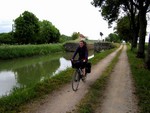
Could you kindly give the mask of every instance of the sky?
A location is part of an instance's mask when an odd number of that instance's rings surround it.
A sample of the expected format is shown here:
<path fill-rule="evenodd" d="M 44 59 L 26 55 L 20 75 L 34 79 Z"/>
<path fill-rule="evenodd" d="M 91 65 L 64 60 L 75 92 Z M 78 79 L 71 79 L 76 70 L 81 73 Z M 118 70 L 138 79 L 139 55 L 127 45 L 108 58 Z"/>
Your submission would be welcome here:
<path fill-rule="evenodd" d="M 13 19 L 14 20 L 18 17 L 25 11 L 28 11 L 33 13 L 40 20 L 47 20 L 51 22 L 55 27 L 59 29 L 60 33 L 63 34 L 70 36 L 75 32 L 79 32 L 84 35 L 88 37 L 90 39 L 99 39 L 101 38 L 99 34 L 101 32 L 104 34 L 102 38 L 107 36 L 108 34 L 113 32 L 113 28 L 109 29 L 108 30 L 108 25 L 106 21 L 103 20 L 100 13 L 98 8 L 96 8 L 89 3 L 93 0 L 0 0 L 1 5 L 0 10 L 0 32 L 8 32 L 12 30 Z"/>
<path fill-rule="evenodd" d="M 10 32 L 12 29 L 13 20 L 14 20 L 21 15 L 24 11 L 28 11 L 33 13 L 40 21 L 45 20 L 47 20 L 51 22 L 55 27 L 59 29 L 60 33 L 65 35 L 70 36 L 75 32 L 79 32 L 84 35 L 88 37 L 88 39 L 98 40 L 102 38 L 104 39 L 106 37 L 111 33 L 113 33 L 113 28 L 108 29 L 108 23 L 102 17 L 99 11 L 98 12 L 99 8 L 96 8 L 90 4 L 92 0 L 0 0 L 1 5 L 0 10 L 0 33 L 5 32 Z M 100 32 L 102 32 L 104 36 L 100 37 L 100 36 Z M 150 28 L 149 31 L 150 33 Z"/>

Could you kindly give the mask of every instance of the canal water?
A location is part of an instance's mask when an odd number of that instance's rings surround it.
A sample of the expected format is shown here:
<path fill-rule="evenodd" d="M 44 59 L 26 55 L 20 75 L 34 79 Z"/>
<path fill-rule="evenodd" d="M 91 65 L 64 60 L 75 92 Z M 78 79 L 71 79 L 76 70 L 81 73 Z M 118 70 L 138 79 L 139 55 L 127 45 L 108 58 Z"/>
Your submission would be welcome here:
<path fill-rule="evenodd" d="M 19 87 L 17 88 L 30 86 L 32 85 L 47 78 L 53 77 L 54 76 L 60 72 L 67 69 L 67 68 L 71 67 L 71 63 L 70 60 L 73 54 L 74 53 L 55 53 L 51 55 L 41 56 L 36 56 L 28 58 L 22 58 L 10 60 L 0 61 L 0 97 L 3 95 L 9 95 L 10 93 L 13 89 L 14 88 Z M 89 53 L 89 58 L 93 57 L 94 55 L 92 51 L 90 52 Z"/>

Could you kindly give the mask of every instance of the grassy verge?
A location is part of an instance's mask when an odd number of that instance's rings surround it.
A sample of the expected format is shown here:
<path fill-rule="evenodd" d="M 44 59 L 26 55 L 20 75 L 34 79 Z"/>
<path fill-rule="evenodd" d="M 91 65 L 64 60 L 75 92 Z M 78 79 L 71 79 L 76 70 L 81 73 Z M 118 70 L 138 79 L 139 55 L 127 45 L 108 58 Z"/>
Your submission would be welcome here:
<path fill-rule="evenodd" d="M 96 108 L 100 103 L 100 100 L 104 97 L 102 96 L 104 89 L 105 91 L 105 87 L 106 87 L 109 76 L 118 60 L 118 58 L 121 52 L 121 49 L 117 54 L 115 58 L 112 60 L 110 64 L 105 70 L 99 79 L 97 80 L 96 81 L 92 86 L 91 84 L 89 91 L 86 95 L 81 101 L 77 109 L 77 112 L 80 113 L 94 113 L 94 111 Z"/>
<path fill-rule="evenodd" d="M 51 78 L 46 80 L 42 81 L 34 86 L 20 89 L 17 89 L 8 96 L 3 96 L 5 97 L 0 98 L 0 113 L 10 113 L 8 112 L 14 113 L 18 113 L 20 111 L 20 107 L 25 104 L 26 104 L 30 101 L 41 97 L 52 92 L 53 91 L 61 87 L 65 84 L 70 82 L 71 78 L 71 74 L 72 75 L 74 70 L 69 68 L 69 69 L 66 70 Z M 99 61 L 104 58 L 109 54 L 115 50 L 115 49 L 111 50 L 108 50 L 104 52 L 95 55 L 95 57 L 89 61 L 93 63 L 91 64 L 94 64 L 98 62 Z M 97 61 L 98 57 L 100 59 Z M 99 57 L 100 56 L 102 56 L 104 57 L 100 57 Z M 97 62 L 96 61 L 95 63 L 95 58 L 96 60 Z"/>
<path fill-rule="evenodd" d="M 139 106 L 141 109 L 141 113 L 150 113 L 150 71 L 144 68 L 144 61 L 141 59 L 136 58 L 136 56 L 135 52 L 133 52 L 128 49 L 128 51 L 127 52 L 130 64 L 133 77 L 135 82 L 136 90 L 136 94 L 139 98 Z"/>
<path fill-rule="evenodd" d="M 36 55 L 42 55 L 49 54 L 55 52 L 63 51 L 63 45 L 61 44 L 43 44 L 39 45 L 4 45 L 0 46 L 0 59 L 9 59 L 21 57 L 26 57 Z"/>

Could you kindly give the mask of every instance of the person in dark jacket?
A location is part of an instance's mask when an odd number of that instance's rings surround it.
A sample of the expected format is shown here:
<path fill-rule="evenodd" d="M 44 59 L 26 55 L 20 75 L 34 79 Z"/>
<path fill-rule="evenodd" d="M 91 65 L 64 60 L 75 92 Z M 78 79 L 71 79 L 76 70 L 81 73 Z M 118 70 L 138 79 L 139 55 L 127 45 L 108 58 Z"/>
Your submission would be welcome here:
<path fill-rule="evenodd" d="M 85 43 L 82 39 L 79 43 L 79 45 L 76 50 L 72 58 L 73 61 L 77 54 L 79 55 L 78 60 L 81 61 L 82 61 L 81 64 L 82 69 L 83 73 L 83 77 L 85 77 L 85 67 L 88 60 L 88 50 L 86 45 L 86 41 Z"/>

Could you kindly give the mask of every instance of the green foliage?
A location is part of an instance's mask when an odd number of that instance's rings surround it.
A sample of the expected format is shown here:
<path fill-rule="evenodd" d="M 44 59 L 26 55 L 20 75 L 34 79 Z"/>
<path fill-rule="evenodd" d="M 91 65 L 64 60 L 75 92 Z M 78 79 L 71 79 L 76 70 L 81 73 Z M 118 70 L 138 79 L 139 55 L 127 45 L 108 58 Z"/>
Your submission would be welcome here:
<path fill-rule="evenodd" d="M 128 16 L 125 16 L 123 17 L 117 21 L 117 25 L 116 29 L 118 34 L 121 38 L 127 42 L 131 40 L 132 40 L 132 36 L 131 32 L 132 34 L 130 27 L 130 21 Z"/>
<path fill-rule="evenodd" d="M 72 40 L 72 37 L 64 35 L 61 35 L 59 39 L 59 42 L 62 43 L 67 41 Z"/>
<path fill-rule="evenodd" d="M 64 42 L 66 40 L 76 39 L 77 37 L 77 35 L 73 35 L 73 37 L 71 38 L 67 36 L 63 35 L 60 37 L 60 34 L 59 30 L 50 22 L 46 20 L 40 21 L 39 20 L 33 13 L 26 11 L 19 16 L 19 17 L 14 20 L 13 30 L 14 31 L 10 33 L 6 33 L 0 34 L 0 44 L 15 44 L 13 43 L 22 44 L 38 44 L 51 43 Z M 58 38 L 62 38 L 60 39 Z"/>
<path fill-rule="evenodd" d="M 138 49 L 137 57 L 142 58 L 144 58 L 145 54 L 144 55 L 145 48 L 144 48 L 146 32 L 147 23 L 146 16 L 147 13 L 150 12 L 150 0 L 93 0 L 92 5 L 94 5 L 96 7 L 100 7 L 101 11 L 100 9 L 101 14 L 104 18 L 104 19 L 108 21 L 109 25 L 120 17 L 120 15 L 125 14 L 130 16 L 131 22 L 130 26 L 131 26 L 134 33 L 133 32 L 133 37 L 132 49 L 134 46 L 135 48 L 137 44 L 136 40 L 137 42 L 138 33 L 139 31 L 139 37 L 140 37 Z M 137 25 L 136 24 L 137 21 L 134 20 L 137 13 L 138 13 L 139 26 Z M 139 29 L 140 27 L 140 31 Z"/>
<path fill-rule="evenodd" d="M 108 37 L 107 36 L 106 41 L 118 43 L 122 40 L 120 38 L 117 34 L 113 33 L 110 33 Z"/>
<path fill-rule="evenodd" d="M 108 22 L 110 26 L 112 22 L 116 20 L 117 20 L 118 16 L 119 16 L 120 2 L 119 0 L 93 0 L 92 5 L 96 6 L 94 7 L 99 7 L 102 9 L 100 10 L 102 17 L 103 15 L 104 19 L 108 21 Z"/>
<path fill-rule="evenodd" d="M 8 59 L 22 57 L 26 57 L 36 55 L 40 55 L 49 54 L 55 52 L 63 51 L 63 47 L 62 44 L 44 44 L 40 45 L 6 45 L 0 46 L 0 59 Z"/>
<path fill-rule="evenodd" d="M 59 41 L 60 33 L 58 29 L 53 25 L 52 24 L 52 23 L 46 20 L 41 21 L 43 22 L 39 22 L 40 24 L 40 31 L 39 36 L 37 40 L 37 43 L 54 43 Z"/>
<path fill-rule="evenodd" d="M 73 40 L 77 39 L 79 37 L 79 33 L 75 32 L 74 32 L 71 37 L 72 37 Z"/>
<path fill-rule="evenodd" d="M 37 17 L 32 13 L 27 11 L 25 11 L 25 12 L 21 14 L 18 18 L 16 18 L 14 22 L 15 24 L 15 29 L 14 36 L 17 40 L 18 43 L 21 44 L 35 43 L 35 39 L 38 34 L 40 26 L 39 28 L 39 21 Z"/>
<path fill-rule="evenodd" d="M 116 1 L 111 0 L 107 0 L 105 5 L 102 6 L 102 15 L 106 21 L 107 19 L 108 21 L 109 25 L 110 24 L 118 18 L 119 12 L 119 6 L 120 4 Z"/>
<path fill-rule="evenodd" d="M 46 20 L 40 21 L 39 20 L 33 13 L 26 11 L 16 19 L 15 19 L 14 23 L 15 21 L 15 26 L 14 37 L 20 45 L 21 44 L 33 44 L 38 43 L 36 44 L 51 43 L 55 43 L 59 41 L 60 33 L 58 29 L 50 22 Z"/>
<path fill-rule="evenodd" d="M 1 33 L 0 36 L 0 44 L 13 44 L 15 42 L 12 35 L 12 32 L 8 33 Z"/>

